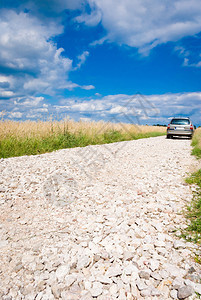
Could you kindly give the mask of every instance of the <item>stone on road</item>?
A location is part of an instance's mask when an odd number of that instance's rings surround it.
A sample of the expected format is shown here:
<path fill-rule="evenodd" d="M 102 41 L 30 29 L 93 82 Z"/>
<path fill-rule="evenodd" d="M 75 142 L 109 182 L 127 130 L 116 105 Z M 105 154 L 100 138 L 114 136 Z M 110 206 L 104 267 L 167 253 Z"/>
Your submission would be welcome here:
<path fill-rule="evenodd" d="M 158 137 L 126 142 L 62 150 L 37 156 L 26 156 L 0 160 L 0 206 L 1 210 L 0 223 L 0 299 L 66 299 L 161 299 L 196 299 L 196 293 L 200 292 L 200 282 L 201 274 L 200 267 L 192 258 L 194 254 L 199 254 L 199 248 L 195 245 L 179 238 L 179 230 L 185 228 L 186 221 L 181 211 L 192 199 L 191 189 L 184 180 L 188 173 L 195 170 L 198 163 L 191 153 L 190 140 L 184 139 L 167 140 L 163 137 Z"/>

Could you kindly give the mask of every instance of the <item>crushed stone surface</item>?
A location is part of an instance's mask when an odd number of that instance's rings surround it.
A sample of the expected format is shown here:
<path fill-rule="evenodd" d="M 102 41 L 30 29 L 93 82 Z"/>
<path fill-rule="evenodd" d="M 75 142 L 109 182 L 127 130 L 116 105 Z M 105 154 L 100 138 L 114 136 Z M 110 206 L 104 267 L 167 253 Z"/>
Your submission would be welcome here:
<path fill-rule="evenodd" d="M 198 299 L 198 295 L 201 291 L 201 268 L 192 257 L 200 254 L 198 245 L 183 240 L 180 236 L 180 231 L 186 227 L 187 222 L 182 213 L 186 206 L 192 199 L 192 188 L 185 183 L 185 177 L 198 167 L 198 162 L 191 154 L 190 139 L 179 139 L 167 140 L 164 136 L 125 142 L 62 150 L 37 156 L 26 156 L 0 160 L 0 298 L 4 300 L 32 299 L 41 300 L 61 299 L 65 300 L 84 299 L 100 299 L 104 300 L 115 299 Z"/>

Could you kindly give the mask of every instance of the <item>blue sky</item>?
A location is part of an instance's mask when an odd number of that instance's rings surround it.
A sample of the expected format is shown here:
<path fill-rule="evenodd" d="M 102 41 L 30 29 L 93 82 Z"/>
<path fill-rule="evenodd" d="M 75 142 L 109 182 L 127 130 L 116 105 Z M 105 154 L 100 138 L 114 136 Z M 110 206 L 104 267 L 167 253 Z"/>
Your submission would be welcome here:
<path fill-rule="evenodd" d="M 139 122 L 143 124 L 167 124 L 170 116 L 190 116 L 196 125 L 200 125 L 201 105 L 201 10 L 200 0 L 177 0 L 173 1 L 161 0 L 50 0 L 36 1 L 16 0 L 3 0 L 0 4 L 0 109 L 5 118 L 16 120 L 44 120 L 52 116 L 59 119 L 68 116 L 76 120 L 97 120 L 131 122 Z"/>

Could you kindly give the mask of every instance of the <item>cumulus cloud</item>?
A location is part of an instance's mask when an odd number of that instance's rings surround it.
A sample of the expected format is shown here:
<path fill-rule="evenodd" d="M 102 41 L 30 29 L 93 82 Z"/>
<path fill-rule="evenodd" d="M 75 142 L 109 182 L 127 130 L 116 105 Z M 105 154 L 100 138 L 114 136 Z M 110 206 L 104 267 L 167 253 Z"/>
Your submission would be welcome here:
<path fill-rule="evenodd" d="M 101 43 L 105 41 L 114 42 L 138 48 L 140 52 L 145 53 L 149 52 L 149 50 L 160 44 L 172 41 L 177 41 L 186 36 L 194 35 L 200 32 L 201 26 L 201 8 L 199 0 L 195 0 L 189 1 L 185 0 L 167 1 L 153 0 L 151 1 L 147 0 L 143 1 L 139 0 L 121 0 L 117 1 L 113 0 L 88 0 L 92 8 L 91 13 L 87 15 L 86 13 L 76 19 L 77 21 L 90 25 L 88 21 L 91 18 L 96 14 L 101 17 L 102 24 L 107 31 L 107 35 L 96 43 Z"/>
<path fill-rule="evenodd" d="M 90 6 L 91 10 L 90 13 L 83 12 L 81 15 L 77 16 L 74 20 L 78 22 L 79 23 L 84 23 L 88 26 L 95 26 L 99 23 L 101 22 L 102 17 L 102 13 L 101 9 L 98 8 L 95 1 L 89 1 Z"/>
<path fill-rule="evenodd" d="M 0 90 L 0 98 L 9 98 L 13 96 L 15 94 L 11 91 L 6 91 L 2 90 L 1 92 Z"/>
<path fill-rule="evenodd" d="M 62 56 L 63 49 L 61 48 L 57 49 L 57 47 L 51 40 L 52 36 L 62 33 L 62 27 L 57 24 L 52 23 L 47 26 L 36 18 L 31 16 L 27 13 L 21 12 L 19 14 L 13 11 L 5 11 L 1 12 L 0 29 L 2 33 L 0 39 L 0 45 L 1 49 L 0 54 L 0 66 L 7 70 L 8 73 L 12 73 L 12 86 L 13 92 L 18 96 L 23 94 L 40 93 L 53 93 L 54 89 L 64 89 L 68 78 L 68 74 L 72 68 L 72 61 L 69 59 Z"/>
<path fill-rule="evenodd" d="M 32 97 L 25 99 L 19 98 L 15 104 L 10 100 L 0 100 L 1 107 L 5 106 L 9 114 L 7 116 L 14 119 L 20 118 L 25 119 L 38 119 L 40 118 L 47 119 L 49 114 L 55 117 L 59 115 L 61 119 L 67 115 L 76 120 L 79 120 L 83 118 L 89 118 L 93 120 L 99 120 L 138 124 L 157 124 L 155 123 L 166 124 L 169 122 L 168 118 L 175 116 L 189 116 L 196 125 L 200 124 L 201 102 L 201 92 L 193 92 L 189 93 L 168 93 L 160 95 L 129 95 L 123 94 L 111 95 L 88 98 L 65 98 L 55 105 L 49 103 L 42 97 Z"/>
<path fill-rule="evenodd" d="M 191 117 L 194 123 L 199 124 L 200 120 L 201 106 L 201 92 L 193 92 L 191 93 L 170 93 L 159 95 L 143 95 L 137 94 L 132 96 L 123 94 L 109 95 L 104 97 L 88 99 L 80 99 L 74 98 L 64 99 L 57 105 L 56 109 L 73 117 L 76 119 L 87 117 L 97 120 L 104 118 L 105 121 L 110 121 L 131 123 L 138 124 L 151 124 L 155 123 L 167 124 L 169 117 L 182 115 Z"/>
<path fill-rule="evenodd" d="M 117 1 L 113 0 L 49 0 L 39 1 L 41 0 L 32 1 L 22 0 L 24 1 L 16 0 L 15 2 L 8 0 L 4 5 L 8 8 L 16 8 L 16 11 L 24 11 L 25 9 L 34 15 L 39 17 L 40 20 L 44 19 L 48 24 L 51 29 L 51 34 L 56 29 L 61 32 L 62 28 L 58 22 L 65 10 L 76 10 L 78 15 L 74 18 L 74 22 L 83 23 L 89 26 L 96 26 L 100 22 L 106 31 L 106 35 L 97 41 L 92 42 L 93 45 L 100 44 L 106 41 L 111 42 L 115 42 L 121 45 L 124 44 L 129 46 L 138 48 L 141 53 L 147 54 L 151 49 L 160 44 L 177 41 L 187 36 L 193 36 L 200 32 L 201 26 L 201 8 L 199 0 L 194 0 L 190 1 L 184 0 L 177 0 L 173 1 L 147 0 L 143 1 L 139 0 L 121 0 Z M 55 17 L 57 20 L 57 25 L 55 28 L 55 21 Z"/>
<path fill-rule="evenodd" d="M 23 114 L 20 112 L 12 112 L 8 114 L 8 117 L 12 119 L 21 119 Z"/>
<path fill-rule="evenodd" d="M 47 41 L 53 36 L 62 33 L 62 27 L 52 23 L 50 27 L 44 24 L 36 18 L 32 17 L 27 13 L 21 12 L 19 14 L 13 11 L 9 10 L 3 10 L 0 15 L 1 19 L 0 24 L 0 29 L 1 33 L 0 40 L 0 45 L 1 49 L 0 56 L 0 64 L 4 67 L 12 70 L 21 71 L 27 71 L 36 73 L 40 71 L 42 64 L 45 64 L 48 59 L 54 57 L 56 49 L 55 45 L 51 42 Z"/>
<path fill-rule="evenodd" d="M 13 96 L 14 96 L 14 94 L 12 90 L 12 77 L 10 76 L 1 76 L 0 74 L 0 98 L 6 99 L 7 97 L 8 99 Z"/>
<path fill-rule="evenodd" d="M 77 64 L 67 57 L 64 49 L 56 44 L 55 37 L 61 35 L 65 30 L 65 10 L 74 10 L 70 22 L 83 23 L 88 26 L 102 25 L 106 34 L 92 44 L 100 44 L 106 41 L 137 48 L 141 53 L 148 54 L 150 50 L 160 44 L 177 41 L 187 36 L 195 36 L 201 30 L 201 8 L 199 0 L 177 0 L 173 1 L 149 0 L 60 0 L 18 0 L 14 1 L 8 0 L 4 2 L 4 9 L 0 10 L 0 96 L 0 110 L 8 109 L 10 118 L 24 118 L 42 116 L 48 112 L 53 114 L 57 111 L 77 115 L 81 112 L 81 117 L 86 118 L 90 113 L 94 118 L 103 117 L 108 119 L 114 116 L 125 115 L 136 116 L 140 115 L 142 119 L 152 121 L 156 112 L 155 107 L 159 108 L 161 116 L 165 118 L 173 113 L 182 114 L 196 115 L 195 110 L 200 111 L 200 93 L 190 93 L 155 95 L 147 96 L 147 111 L 142 114 L 143 110 L 139 103 L 132 109 L 125 107 L 131 96 L 127 95 L 110 95 L 103 97 L 96 92 L 94 99 L 67 99 L 55 106 L 47 103 L 45 96 L 56 96 L 61 97 L 63 91 L 78 88 L 88 91 L 95 88 L 92 84 L 81 84 L 70 81 L 70 72 L 79 70 L 86 61 L 89 55 L 88 51 L 81 52 L 77 59 Z M 191 52 L 185 46 L 177 46 L 176 51 L 184 58 L 184 67 L 201 67 L 200 58 L 195 62 L 190 59 Z M 192 105 L 189 107 L 189 100 Z M 149 105 L 151 102 L 155 106 Z"/>
<path fill-rule="evenodd" d="M 1 70 L 0 75 L 0 98 L 5 98 L 29 96 L 41 94 L 54 95 L 65 89 L 70 90 L 77 88 L 90 89 L 94 87 L 91 85 L 82 86 L 69 80 L 69 74 L 73 69 L 72 65 L 73 61 L 63 55 L 64 49 L 58 48 L 56 43 L 53 41 L 54 37 L 62 33 L 64 29 L 56 17 L 56 19 L 49 18 L 48 21 L 33 14 L 29 11 L 27 12 L 8 9 L 0 9 L 0 49 L 0 66 Z M 76 8 L 72 1 L 59 1 L 58 5 L 64 8 Z M 85 62 L 89 52 L 85 51 L 78 58 L 79 61 L 77 69 L 81 67 Z M 44 0 L 44 9 L 49 2 Z M 51 1 L 52 5 L 56 5 L 56 1 Z M 76 1 L 78 6 L 81 1 Z"/>
<path fill-rule="evenodd" d="M 14 104 L 17 106 L 32 107 L 40 105 L 41 103 L 44 99 L 44 97 L 35 97 L 31 96 L 29 97 L 20 97 L 15 99 L 17 100 L 14 100 Z"/>

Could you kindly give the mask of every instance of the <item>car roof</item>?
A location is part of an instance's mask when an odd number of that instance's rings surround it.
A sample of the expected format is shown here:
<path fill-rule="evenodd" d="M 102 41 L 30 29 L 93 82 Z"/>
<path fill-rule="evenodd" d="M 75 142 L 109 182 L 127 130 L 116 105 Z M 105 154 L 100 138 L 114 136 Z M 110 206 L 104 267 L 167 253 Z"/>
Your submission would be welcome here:
<path fill-rule="evenodd" d="M 173 119 L 191 119 L 188 117 L 173 117 Z"/>

